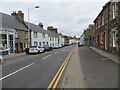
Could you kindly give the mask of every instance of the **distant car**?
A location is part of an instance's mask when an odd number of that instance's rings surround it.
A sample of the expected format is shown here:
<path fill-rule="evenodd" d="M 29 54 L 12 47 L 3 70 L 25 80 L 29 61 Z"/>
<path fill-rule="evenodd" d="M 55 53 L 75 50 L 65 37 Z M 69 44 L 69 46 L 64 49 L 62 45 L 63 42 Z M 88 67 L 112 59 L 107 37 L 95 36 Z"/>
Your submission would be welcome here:
<path fill-rule="evenodd" d="M 62 48 L 62 45 L 60 44 L 57 45 L 59 46 L 57 47 Z"/>
<path fill-rule="evenodd" d="M 36 53 L 43 53 L 44 52 L 44 48 L 43 47 L 31 46 L 29 49 L 29 54 Z"/>
<path fill-rule="evenodd" d="M 54 47 L 53 45 L 53 49 L 58 49 L 59 47 L 59 45 L 55 45 Z"/>
<path fill-rule="evenodd" d="M 0 56 L 0 64 L 4 63 L 3 62 L 3 59 L 1 55 Z"/>
<path fill-rule="evenodd" d="M 43 46 L 43 47 L 45 51 L 50 51 L 54 49 L 50 46 L 48 45 L 47 45 Z"/>

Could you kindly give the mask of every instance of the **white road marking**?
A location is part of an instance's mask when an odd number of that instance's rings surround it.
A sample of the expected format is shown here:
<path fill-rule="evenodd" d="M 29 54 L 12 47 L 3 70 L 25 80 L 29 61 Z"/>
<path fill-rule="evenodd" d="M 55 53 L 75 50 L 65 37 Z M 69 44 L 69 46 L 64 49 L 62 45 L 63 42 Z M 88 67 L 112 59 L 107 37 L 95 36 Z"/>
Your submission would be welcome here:
<path fill-rule="evenodd" d="M 41 59 L 45 59 L 51 56 L 52 55 L 49 55 L 43 58 Z"/>
<path fill-rule="evenodd" d="M 56 55 L 59 51 L 56 51 L 58 52 L 55 52 Z"/>
<path fill-rule="evenodd" d="M 17 73 L 18 72 L 19 72 L 29 67 L 35 63 L 33 63 L 28 65 L 24 67 L 23 67 L 18 70 L 14 71 L 14 72 L 7 75 L 1 78 L 0 79 L 1 80 L 2 80 L 11 76 Z"/>

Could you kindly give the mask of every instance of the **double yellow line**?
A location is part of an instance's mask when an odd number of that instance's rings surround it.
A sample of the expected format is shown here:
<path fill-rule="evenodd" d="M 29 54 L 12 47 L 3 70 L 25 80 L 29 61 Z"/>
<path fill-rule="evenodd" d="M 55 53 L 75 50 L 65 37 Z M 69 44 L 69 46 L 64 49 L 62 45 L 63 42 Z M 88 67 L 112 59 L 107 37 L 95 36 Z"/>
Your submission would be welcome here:
<path fill-rule="evenodd" d="M 47 89 L 48 90 L 52 90 L 50 89 L 54 90 L 57 86 L 62 75 L 69 60 L 73 52 L 75 47 L 74 47 L 67 57 L 66 58 L 62 65 L 61 66 L 58 71 L 49 85 Z"/>

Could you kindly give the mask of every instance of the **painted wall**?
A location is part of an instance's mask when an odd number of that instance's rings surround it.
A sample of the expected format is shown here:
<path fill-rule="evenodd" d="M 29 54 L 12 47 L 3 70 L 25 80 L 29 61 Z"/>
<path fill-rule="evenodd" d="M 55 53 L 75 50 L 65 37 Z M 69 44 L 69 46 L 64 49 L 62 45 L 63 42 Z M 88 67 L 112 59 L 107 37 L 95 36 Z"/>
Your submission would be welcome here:
<path fill-rule="evenodd" d="M 34 42 L 37 42 L 37 46 L 39 46 L 43 47 L 44 45 L 44 41 L 46 46 L 48 44 L 49 46 L 49 38 L 48 34 L 45 34 L 45 38 L 43 37 L 43 33 L 41 33 L 37 32 L 37 38 L 34 37 L 34 31 L 32 31 L 31 34 L 31 46 L 34 46 Z M 41 41 L 41 46 L 40 44 Z"/>
<path fill-rule="evenodd" d="M 56 37 L 49 37 L 49 45 L 53 47 L 54 46 L 58 44 L 58 38 Z"/>

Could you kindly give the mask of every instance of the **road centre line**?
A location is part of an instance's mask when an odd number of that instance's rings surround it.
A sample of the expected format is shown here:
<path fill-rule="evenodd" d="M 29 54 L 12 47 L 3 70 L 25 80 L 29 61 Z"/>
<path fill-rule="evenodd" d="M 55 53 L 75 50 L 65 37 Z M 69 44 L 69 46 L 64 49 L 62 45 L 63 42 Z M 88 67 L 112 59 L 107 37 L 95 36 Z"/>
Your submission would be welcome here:
<path fill-rule="evenodd" d="M 1 80 L 2 80 L 11 76 L 27 68 L 33 65 L 35 63 L 32 63 L 19 69 L 5 76 L 1 78 L 0 79 Z"/>
<path fill-rule="evenodd" d="M 47 89 L 48 90 L 50 90 L 52 88 L 54 90 L 56 88 L 59 81 L 64 71 L 67 64 L 68 63 L 71 56 L 75 48 L 75 46 L 68 55 L 61 66 L 60 67 L 59 69 L 50 83 Z"/>
<path fill-rule="evenodd" d="M 43 58 L 41 59 L 45 59 L 51 56 L 52 55 L 49 55 Z"/>

